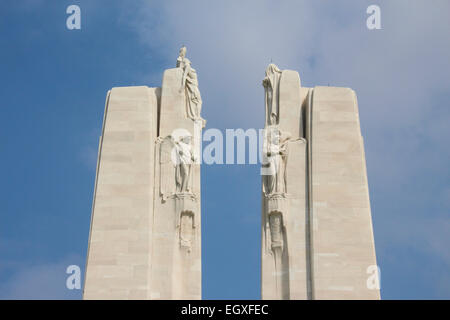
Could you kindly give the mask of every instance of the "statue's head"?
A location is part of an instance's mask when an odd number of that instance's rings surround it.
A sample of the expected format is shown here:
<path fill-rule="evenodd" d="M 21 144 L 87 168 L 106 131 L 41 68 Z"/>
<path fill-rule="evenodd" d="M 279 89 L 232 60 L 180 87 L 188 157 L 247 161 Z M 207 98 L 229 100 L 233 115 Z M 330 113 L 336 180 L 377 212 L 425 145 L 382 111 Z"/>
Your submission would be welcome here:
<path fill-rule="evenodd" d="M 292 136 L 290 132 L 284 131 L 283 131 L 277 126 L 268 126 L 270 127 L 266 128 L 268 141 L 272 144 L 277 145 L 282 145 L 286 142 L 290 140 Z"/>
<path fill-rule="evenodd" d="M 179 54 L 180 57 L 185 57 L 186 55 L 187 48 L 183 45 L 180 49 Z"/>
<path fill-rule="evenodd" d="M 268 142 L 269 140 L 270 144 L 274 144 L 276 145 L 280 144 L 280 140 L 282 133 L 280 129 L 278 127 L 274 126 L 270 126 L 265 130 L 267 130 L 268 138 Z"/>
<path fill-rule="evenodd" d="M 281 71 L 275 64 L 271 63 L 270 63 L 266 69 L 265 73 L 267 77 L 268 76 L 271 75 L 277 72 L 280 73 Z"/>

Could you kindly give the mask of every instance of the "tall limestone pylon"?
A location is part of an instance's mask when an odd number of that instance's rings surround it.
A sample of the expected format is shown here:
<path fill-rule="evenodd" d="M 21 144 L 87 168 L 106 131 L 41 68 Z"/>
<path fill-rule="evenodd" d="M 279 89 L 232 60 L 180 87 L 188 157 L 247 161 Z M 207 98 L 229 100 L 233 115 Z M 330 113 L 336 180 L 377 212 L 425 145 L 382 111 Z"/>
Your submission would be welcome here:
<path fill-rule="evenodd" d="M 202 103 L 195 70 L 186 56 L 186 47 L 181 47 L 176 68 L 165 70 L 161 88 L 135 87 L 114 88 L 107 93 L 102 135 L 100 139 L 89 244 L 83 295 L 83 299 L 201 299 L 201 212 L 199 156 L 201 131 L 206 121 L 200 117 Z"/>
<path fill-rule="evenodd" d="M 267 67 L 264 80 L 266 121 L 263 148 L 263 163 L 261 171 L 263 181 L 262 200 L 262 299 L 379 299 L 380 297 L 363 141 L 361 134 L 356 96 L 353 90 L 346 88 L 326 87 L 302 88 L 298 72 L 288 70 L 281 70 L 273 63 Z"/>

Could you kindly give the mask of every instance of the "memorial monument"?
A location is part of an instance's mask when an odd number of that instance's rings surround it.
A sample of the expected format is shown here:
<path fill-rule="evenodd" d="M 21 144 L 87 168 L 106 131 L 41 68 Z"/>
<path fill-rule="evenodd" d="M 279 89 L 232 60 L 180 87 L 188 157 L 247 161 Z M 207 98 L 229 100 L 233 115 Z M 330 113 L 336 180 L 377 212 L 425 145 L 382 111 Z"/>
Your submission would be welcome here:
<path fill-rule="evenodd" d="M 165 70 L 161 88 L 150 88 L 145 86 L 114 88 L 107 93 L 102 132 L 100 137 L 88 253 L 83 294 L 83 299 L 201 299 L 201 210 L 200 177 L 201 133 L 206 121 L 201 117 L 202 103 L 196 71 L 187 57 L 184 45 L 176 62 L 176 68 Z M 281 70 L 272 62 L 267 68 L 262 82 L 265 94 L 265 127 L 263 141 L 262 188 L 261 299 L 380 299 L 379 289 L 368 286 L 368 270 L 376 266 L 376 261 L 363 140 L 361 136 L 356 95 L 352 89 L 331 87 L 302 88 L 299 73 L 289 70 Z"/>
<path fill-rule="evenodd" d="M 182 46 L 175 68 L 164 71 L 162 88 L 136 87 L 113 88 L 107 94 L 102 133 L 99 144 L 98 159 L 83 299 L 201 299 L 201 214 L 199 153 L 201 133 L 206 121 L 200 117 L 202 104 L 196 71 L 186 57 L 186 48 Z"/>
<path fill-rule="evenodd" d="M 261 291 L 263 299 L 380 299 L 379 289 L 367 286 L 368 269 L 376 268 L 376 261 L 363 140 L 360 129 L 356 92 L 348 88 L 324 87 L 302 88 L 299 73 L 289 70 L 281 70 L 272 63 L 266 69 L 263 85 L 265 92 L 265 130 L 263 147 L 262 182 L 262 280 Z"/>

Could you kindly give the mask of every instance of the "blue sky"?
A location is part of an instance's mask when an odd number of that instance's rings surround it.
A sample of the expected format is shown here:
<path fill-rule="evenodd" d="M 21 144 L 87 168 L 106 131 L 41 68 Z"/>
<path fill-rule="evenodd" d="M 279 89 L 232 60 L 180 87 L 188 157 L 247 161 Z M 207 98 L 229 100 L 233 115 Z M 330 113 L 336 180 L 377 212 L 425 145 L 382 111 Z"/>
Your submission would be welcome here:
<path fill-rule="evenodd" d="M 184 43 L 188 48 L 188 56 L 197 70 L 203 99 L 203 116 L 208 120 L 207 128 L 260 128 L 264 122 L 262 79 L 266 65 L 272 60 L 281 68 L 300 71 L 303 86 L 327 85 L 352 87 L 358 96 L 362 132 L 365 144 L 377 256 L 381 271 L 382 299 L 413 299 L 450 298 L 450 216 L 450 150 L 449 146 L 450 126 L 450 36 L 450 3 L 446 0 L 430 2 L 420 0 L 372 1 L 220 1 L 77 1 L 21 0 L 0 2 L 0 122 L 0 298 L 47 298 L 76 299 L 82 297 L 79 290 L 70 291 L 65 288 L 65 268 L 72 263 L 84 267 L 88 237 L 97 150 L 106 93 L 111 87 L 137 85 L 160 86 L 164 69 L 174 67 L 179 47 Z M 204 165 L 202 169 L 203 297 L 207 299 L 258 299 L 260 290 L 260 177 L 257 165 Z M 371 3 L 381 6 L 382 31 L 366 29 L 366 9 Z M 81 7 L 82 30 L 66 29 L 66 8 L 73 3 Z"/>

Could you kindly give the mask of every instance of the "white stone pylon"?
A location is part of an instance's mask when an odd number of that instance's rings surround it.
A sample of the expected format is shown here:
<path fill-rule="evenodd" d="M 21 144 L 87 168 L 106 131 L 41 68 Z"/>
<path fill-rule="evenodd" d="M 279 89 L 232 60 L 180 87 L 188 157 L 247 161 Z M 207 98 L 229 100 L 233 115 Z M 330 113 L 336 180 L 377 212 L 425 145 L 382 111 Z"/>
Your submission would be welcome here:
<path fill-rule="evenodd" d="M 282 70 L 271 63 L 267 68 L 264 80 L 266 117 L 263 153 L 265 157 L 261 172 L 263 181 L 262 200 L 262 277 L 261 291 L 262 299 L 380 299 L 379 287 L 368 285 L 368 270 L 376 269 L 376 261 L 363 142 L 360 131 L 358 109 L 354 92 L 347 88 L 319 87 L 312 89 L 301 87 L 300 78 L 296 71 Z"/>
<path fill-rule="evenodd" d="M 275 65 L 270 64 L 266 71 L 266 76 L 263 82 L 265 89 L 266 113 L 266 122 L 263 152 L 265 159 L 261 172 L 263 181 L 262 228 L 262 299 L 307 299 L 307 267 L 305 223 L 306 219 L 306 141 L 303 137 L 302 116 L 302 96 L 300 78 L 297 72 L 288 70 L 281 71 Z"/>
<path fill-rule="evenodd" d="M 185 57 L 186 49 L 182 47 L 176 68 L 165 70 L 161 88 L 135 87 L 113 88 L 108 94 L 99 151 L 83 297 L 85 299 L 201 299 L 201 210 L 199 153 L 201 134 L 205 121 L 200 117 L 201 99 L 195 71 L 190 65 L 190 61 Z"/>

